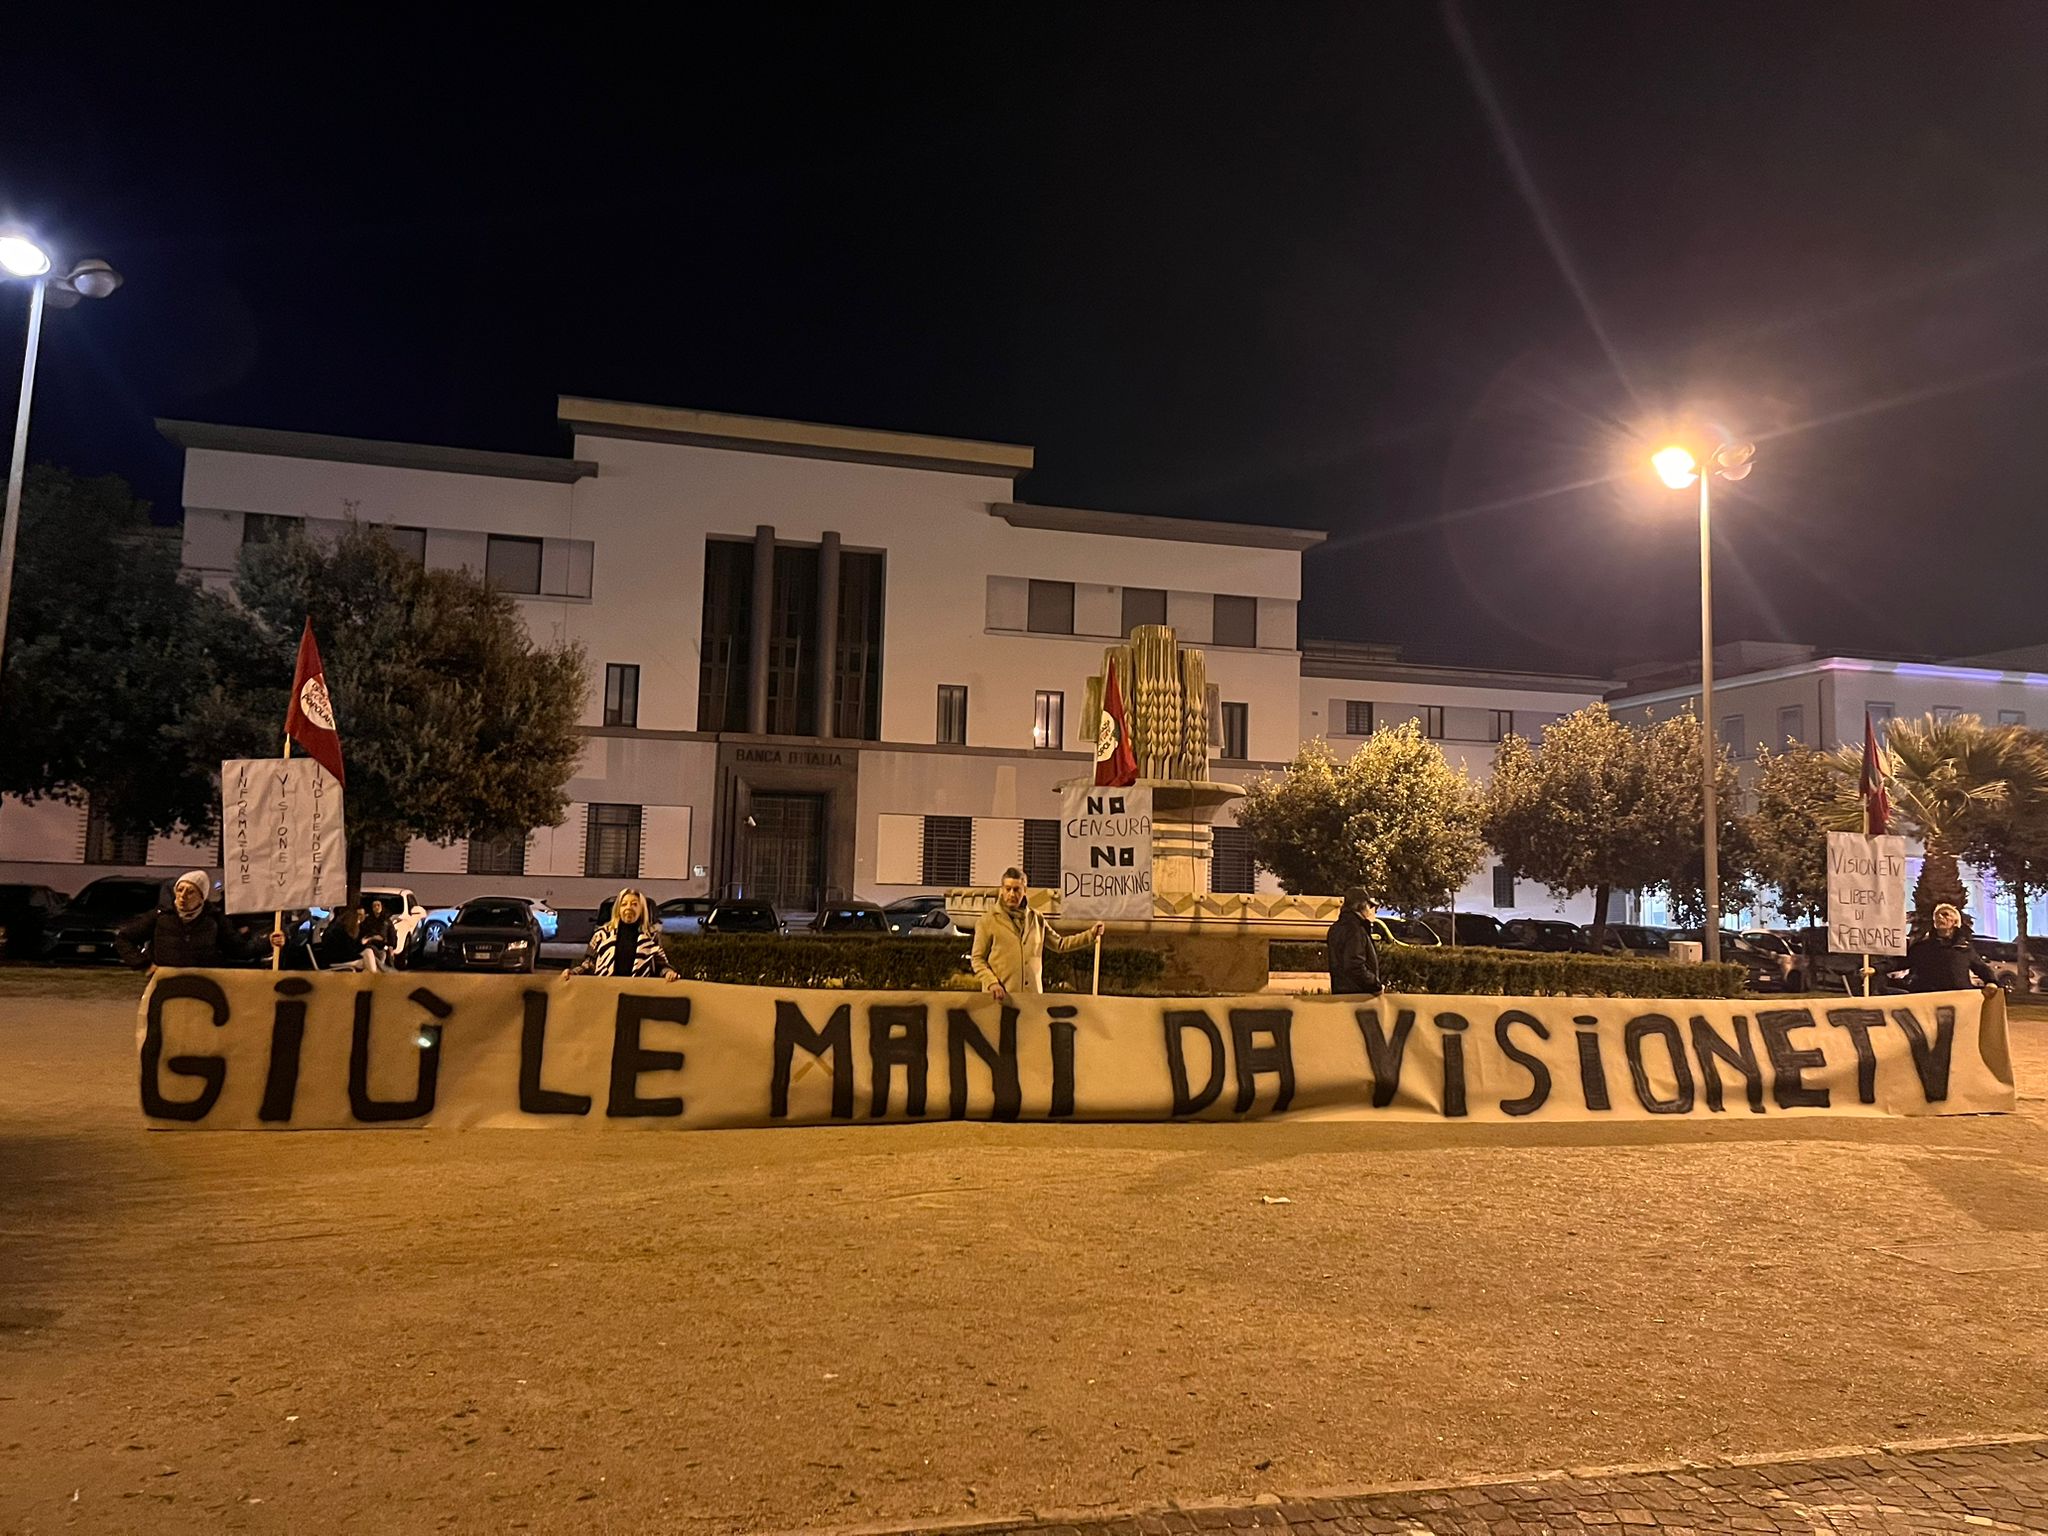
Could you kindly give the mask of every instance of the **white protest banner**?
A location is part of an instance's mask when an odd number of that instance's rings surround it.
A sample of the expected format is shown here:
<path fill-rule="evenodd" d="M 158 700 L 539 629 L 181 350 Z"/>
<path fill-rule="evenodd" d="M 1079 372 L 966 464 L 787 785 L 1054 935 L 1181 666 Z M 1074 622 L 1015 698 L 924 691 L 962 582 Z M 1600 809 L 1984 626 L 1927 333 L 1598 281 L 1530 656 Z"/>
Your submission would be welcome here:
<path fill-rule="evenodd" d="M 312 907 L 338 908 L 347 898 L 342 786 L 331 773 L 310 758 L 229 760 L 222 762 L 224 910 L 233 915 Z"/>
<path fill-rule="evenodd" d="M 1807 1116 L 1936 1115 L 2014 1111 L 2017 1099 L 2001 994 L 1964 991 L 1876 999 L 1686 1000 L 1392 994 L 1367 1001 L 1279 996 L 1152 998 L 1020 993 L 1010 1005 L 974 992 L 865 992 L 563 977 L 162 970 L 144 995 L 139 1023 L 141 1111 L 151 1127 L 339 1129 L 379 1126 L 698 1129 L 932 1121 L 1147 1121 L 1300 1118 L 1512 1125 L 1670 1120 L 1757 1122 Z"/>
<path fill-rule="evenodd" d="M 1061 918 L 1091 920 L 1145 920 L 1153 917 L 1152 790 L 1149 785 L 1114 788 L 1074 783 L 1063 788 Z"/>
<path fill-rule="evenodd" d="M 1902 955 L 1906 948 L 1905 840 L 1898 836 L 1866 836 L 1854 833 L 1834 832 L 1827 833 L 1827 871 L 1829 951 L 1842 954 Z"/>

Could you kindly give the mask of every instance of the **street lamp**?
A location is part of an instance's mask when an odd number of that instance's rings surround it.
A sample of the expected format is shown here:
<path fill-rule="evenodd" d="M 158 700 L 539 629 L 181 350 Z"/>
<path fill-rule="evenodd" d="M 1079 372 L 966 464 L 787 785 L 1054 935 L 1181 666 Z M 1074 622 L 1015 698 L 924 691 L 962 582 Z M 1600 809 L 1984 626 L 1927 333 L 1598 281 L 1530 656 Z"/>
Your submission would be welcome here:
<path fill-rule="evenodd" d="M 1705 960 L 1717 964 L 1721 959 L 1716 786 L 1718 758 L 1713 716 L 1710 482 L 1717 475 L 1731 483 L 1745 478 L 1753 469 L 1754 442 L 1724 442 L 1707 452 L 1704 468 L 1689 449 L 1673 444 L 1652 454 L 1651 463 L 1666 486 L 1679 490 L 1699 482 L 1702 682 L 1701 725 L 1703 744 L 1704 848 Z"/>
<path fill-rule="evenodd" d="M 0 664 L 4 657 L 32 393 L 45 302 L 64 309 L 84 298 L 105 298 L 119 287 L 123 279 L 106 261 L 83 259 L 61 275 L 53 275 L 56 263 L 48 247 L 21 230 L 0 229 L 0 279 L 28 280 L 31 284 L 30 308 L 18 410 L 5 502 L 4 523 L 0 523 Z"/>

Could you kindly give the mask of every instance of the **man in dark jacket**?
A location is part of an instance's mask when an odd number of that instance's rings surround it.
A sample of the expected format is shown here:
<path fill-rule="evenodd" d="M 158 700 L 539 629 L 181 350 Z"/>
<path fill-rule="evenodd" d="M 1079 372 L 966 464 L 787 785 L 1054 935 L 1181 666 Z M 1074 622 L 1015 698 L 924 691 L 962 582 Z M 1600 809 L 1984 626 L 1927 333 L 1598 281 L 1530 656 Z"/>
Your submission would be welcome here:
<path fill-rule="evenodd" d="M 1976 982 L 1996 984 L 1991 971 L 1976 955 L 1968 937 L 1961 930 L 1961 915 L 1954 905 L 1945 903 L 1937 906 L 1932 914 L 1933 932 L 1913 942 L 1908 948 L 1909 988 L 1914 992 L 1967 990 Z"/>
<path fill-rule="evenodd" d="M 1330 990 L 1333 995 L 1378 995 L 1382 988 L 1370 920 L 1373 911 L 1367 894 L 1362 888 L 1353 888 L 1345 893 L 1343 911 L 1327 931 L 1326 944 L 1330 975 Z"/>
<path fill-rule="evenodd" d="M 173 887 L 172 902 L 123 925 L 116 933 L 116 947 L 124 961 L 134 968 L 183 967 L 211 967 L 254 958 L 263 948 L 246 944 L 227 923 L 223 913 L 207 904 L 212 882 L 206 871 L 194 870 L 181 875 Z M 282 947 L 283 935 L 274 933 L 269 938 L 271 947 Z"/>

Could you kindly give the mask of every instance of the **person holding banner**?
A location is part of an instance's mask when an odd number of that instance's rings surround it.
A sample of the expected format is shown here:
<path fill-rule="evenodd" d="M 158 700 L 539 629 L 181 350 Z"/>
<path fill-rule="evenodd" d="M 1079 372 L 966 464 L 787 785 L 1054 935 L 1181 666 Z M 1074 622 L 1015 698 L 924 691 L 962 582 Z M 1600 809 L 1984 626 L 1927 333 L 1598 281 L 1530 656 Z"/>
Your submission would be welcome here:
<path fill-rule="evenodd" d="M 1368 894 L 1364 889 L 1354 887 L 1346 891 L 1342 912 L 1326 933 L 1326 946 L 1332 995 L 1378 995 L 1383 990 L 1371 926 L 1372 908 Z"/>
<path fill-rule="evenodd" d="M 184 967 L 214 967 L 250 960 L 265 952 L 261 944 L 247 944 L 208 901 L 213 881 L 205 870 L 190 870 L 174 883 L 171 902 L 122 926 L 116 933 L 116 948 L 122 959 L 133 968 Z M 281 949 L 285 941 L 281 931 L 269 935 L 271 949 Z"/>
<path fill-rule="evenodd" d="M 1912 942 L 1908 948 L 1909 990 L 1916 992 L 1966 990 L 1976 983 L 1995 986 L 1995 979 L 1987 966 L 1977 957 L 1969 939 L 1961 930 L 1961 915 L 1954 905 L 1942 902 L 1932 913 L 1933 931 Z"/>
<path fill-rule="evenodd" d="M 627 887 L 614 899 L 610 919 L 594 931 L 584 956 L 565 972 L 565 976 L 594 975 L 627 978 L 660 978 L 673 982 L 681 979 L 662 948 L 659 922 L 641 891 Z"/>
<path fill-rule="evenodd" d="M 982 989 L 1006 1004 L 1014 992 L 1043 992 L 1043 952 L 1049 947 L 1059 953 L 1083 949 L 1100 939 L 1106 929 L 1102 922 L 1071 936 L 1055 933 L 1028 903 L 1025 875 L 1013 866 L 1003 872 L 997 907 L 984 911 L 977 920 L 971 951 L 971 967 Z"/>

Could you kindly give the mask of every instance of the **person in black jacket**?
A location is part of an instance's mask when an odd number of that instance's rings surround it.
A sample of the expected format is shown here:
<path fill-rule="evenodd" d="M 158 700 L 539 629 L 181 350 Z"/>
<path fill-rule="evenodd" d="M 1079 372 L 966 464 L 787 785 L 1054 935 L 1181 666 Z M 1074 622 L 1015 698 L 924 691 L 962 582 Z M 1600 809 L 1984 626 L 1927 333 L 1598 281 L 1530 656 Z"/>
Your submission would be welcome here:
<path fill-rule="evenodd" d="M 1371 929 L 1372 908 L 1367 894 L 1362 888 L 1353 888 L 1345 893 L 1343 911 L 1327 931 L 1326 944 L 1330 975 L 1330 990 L 1333 995 L 1378 995 L 1382 990 L 1376 951 Z"/>
<path fill-rule="evenodd" d="M 1996 984 L 1991 971 L 1976 955 L 1968 937 L 1961 930 L 1961 916 L 1955 905 L 1944 903 L 1937 906 L 1932 914 L 1933 932 L 1913 942 L 1908 949 L 1909 989 L 1916 992 L 1966 990 L 1975 982 Z"/>
<path fill-rule="evenodd" d="M 227 922 L 220 910 L 207 905 L 212 883 L 207 871 L 191 870 L 180 876 L 173 887 L 172 901 L 122 926 L 116 933 L 116 947 L 123 960 L 133 968 L 184 967 L 212 967 L 252 959 L 263 952 L 262 946 L 246 944 Z M 270 934 L 270 947 L 282 947 L 283 935 Z"/>

